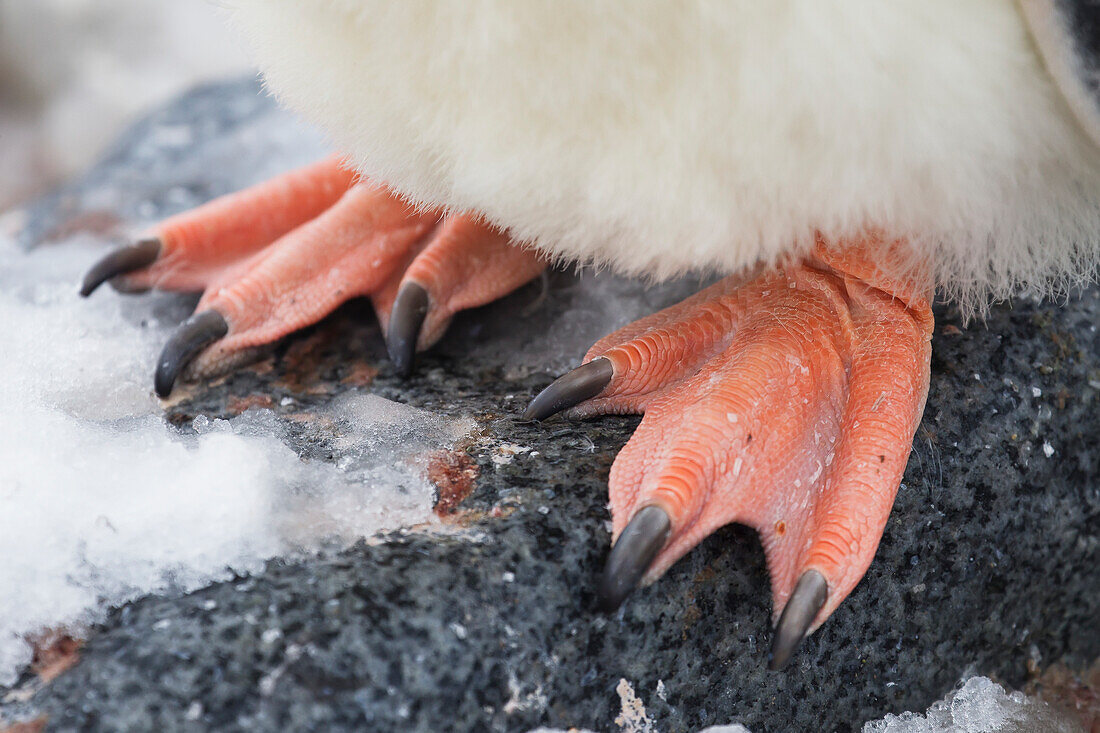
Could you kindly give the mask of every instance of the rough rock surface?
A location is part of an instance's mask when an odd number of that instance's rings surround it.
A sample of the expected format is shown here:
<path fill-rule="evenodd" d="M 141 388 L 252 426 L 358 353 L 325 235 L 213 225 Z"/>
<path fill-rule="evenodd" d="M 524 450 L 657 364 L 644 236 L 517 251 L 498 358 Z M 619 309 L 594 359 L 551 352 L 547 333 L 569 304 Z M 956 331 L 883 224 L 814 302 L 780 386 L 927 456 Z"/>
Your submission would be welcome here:
<path fill-rule="evenodd" d="M 967 673 L 987 674 L 1015 687 L 1054 661 L 1082 670 L 1100 655 L 1100 294 L 1093 289 L 1060 305 L 1024 302 L 995 307 L 986 323 L 965 328 L 951 308 L 938 308 L 929 401 L 907 472 L 875 561 L 863 582 L 782 674 L 767 671 L 770 599 L 763 555 L 753 532 L 737 526 L 719 531 L 611 617 L 594 612 L 594 582 L 609 546 L 606 474 L 638 418 L 528 424 L 517 418 L 531 396 L 611 326 L 676 300 L 699 285 L 686 281 L 652 289 L 614 278 L 554 273 L 544 300 L 535 284 L 500 303 L 462 316 L 408 380 L 392 375 L 369 307 L 355 303 L 281 347 L 260 367 L 196 389 L 168 408 L 168 419 L 185 427 L 196 414 L 228 417 L 252 401 L 300 411 L 358 383 L 387 398 L 480 421 L 483 435 L 439 470 L 455 508 L 442 528 L 398 531 L 336 553 L 270 562 L 264 571 L 177 597 L 146 597 L 117 610 L 90 634 L 78 664 L 30 697 L 0 690 L 6 717 L 48 715 L 51 728 L 154 730 L 526 730 L 539 725 L 617 730 L 625 679 L 658 730 L 678 731 L 737 721 L 754 731 L 850 729 L 892 711 L 923 710 Z M 133 129 L 112 155 L 81 181 L 36 205 L 24 223 L 28 245 L 75 229 L 98 229 L 110 239 L 120 223 L 152 220 L 314 156 L 320 144 L 244 82 L 200 90 Z M 622 297 L 623 309 L 610 314 L 604 306 L 608 291 Z M 302 444 L 302 454 L 324 459 L 326 446 Z"/>

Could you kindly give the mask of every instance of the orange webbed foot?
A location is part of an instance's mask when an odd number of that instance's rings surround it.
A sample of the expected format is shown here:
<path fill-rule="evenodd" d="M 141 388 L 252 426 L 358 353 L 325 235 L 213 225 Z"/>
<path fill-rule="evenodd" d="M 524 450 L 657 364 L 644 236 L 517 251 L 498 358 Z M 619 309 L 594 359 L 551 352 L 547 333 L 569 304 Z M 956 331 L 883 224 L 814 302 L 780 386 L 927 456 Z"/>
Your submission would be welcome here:
<path fill-rule="evenodd" d="M 614 543 L 600 588 L 604 605 L 616 608 L 639 582 L 651 582 L 714 530 L 733 521 L 755 527 L 761 535 L 772 581 L 774 635 L 771 666 L 782 667 L 803 637 L 822 623 L 862 578 L 875 552 L 903 473 L 928 389 L 932 319 L 925 288 L 886 277 L 872 268 L 858 246 L 838 253 L 819 245 L 812 257 L 749 277 L 729 278 L 668 309 L 641 320 L 601 340 L 587 354 L 584 365 L 556 381 L 533 401 L 526 416 L 540 419 L 565 408 L 576 416 L 643 411 L 643 420 L 614 463 L 609 480 Z"/>
<path fill-rule="evenodd" d="M 363 296 L 371 298 L 399 370 L 408 371 L 414 353 L 438 341 L 454 312 L 488 303 L 533 279 L 545 268 L 545 262 L 532 252 L 513 245 L 506 234 L 466 215 L 444 216 L 440 212 L 416 209 L 385 188 L 358 179 L 335 157 L 216 200 L 165 220 L 137 244 L 114 251 L 90 268 L 80 291 L 86 297 L 105 281 L 124 293 L 154 289 L 203 293 L 194 315 L 172 336 L 158 360 L 155 379 L 156 393 L 167 397 L 180 374 L 194 378 L 215 376 L 256 358 L 264 348 L 290 333 L 320 320 L 348 299 Z"/>

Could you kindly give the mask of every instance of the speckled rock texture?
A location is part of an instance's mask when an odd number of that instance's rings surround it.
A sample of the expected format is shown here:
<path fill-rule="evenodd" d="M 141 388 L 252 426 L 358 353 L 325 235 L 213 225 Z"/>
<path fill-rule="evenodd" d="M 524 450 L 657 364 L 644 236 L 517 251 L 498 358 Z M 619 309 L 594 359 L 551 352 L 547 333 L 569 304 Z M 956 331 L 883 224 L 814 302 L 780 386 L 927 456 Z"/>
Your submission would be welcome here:
<path fill-rule="evenodd" d="M 699 282 L 679 282 L 648 290 L 640 283 L 560 272 L 552 274 L 544 298 L 533 284 L 500 303 L 460 316 L 441 345 L 423 358 L 408 380 L 393 375 L 368 305 L 353 304 L 279 347 L 265 364 L 192 391 L 167 409 L 170 421 L 186 426 L 195 415 L 230 416 L 252 401 L 302 411 L 355 384 L 391 399 L 448 414 L 475 416 L 483 432 L 452 460 L 444 485 L 455 506 L 443 526 L 390 533 L 339 552 L 270 562 L 264 571 L 177 597 L 147 597 L 119 609 L 91 632 L 77 665 L 28 699 L 6 704 L 6 714 L 49 716 L 49 730 L 525 730 L 541 725 L 619 730 L 620 680 L 628 681 L 658 731 L 681 731 L 737 721 L 753 731 L 849 730 L 887 713 L 924 709 L 968 673 L 986 674 L 1016 688 L 1053 662 L 1084 670 L 1100 655 L 1100 296 L 1094 289 L 1060 304 L 1020 301 L 995 307 L 985 323 L 965 327 L 950 307 L 937 309 L 930 396 L 901 491 L 867 578 L 781 674 L 767 671 L 770 597 L 762 550 L 752 530 L 723 528 L 610 617 L 594 611 L 594 585 L 609 545 L 606 480 L 613 458 L 638 422 L 630 417 L 532 424 L 517 419 L 527 401 L 611 325 L 591 314 L 609 291 L 627 303 L 617 319 L 649 312 L 696 290 Z M 201 89 L 132 129 L 114 153 L 82 180 L 28 211 L 28 245 L 76 229 L 99 229 L 109 241 L 120 222 L 149 221 L 310 158 L 322 149 L 316 137 L 273 108 L 250 81 Z M 302 454 L 324 459 L 325 446 L 303 444 Z"/>

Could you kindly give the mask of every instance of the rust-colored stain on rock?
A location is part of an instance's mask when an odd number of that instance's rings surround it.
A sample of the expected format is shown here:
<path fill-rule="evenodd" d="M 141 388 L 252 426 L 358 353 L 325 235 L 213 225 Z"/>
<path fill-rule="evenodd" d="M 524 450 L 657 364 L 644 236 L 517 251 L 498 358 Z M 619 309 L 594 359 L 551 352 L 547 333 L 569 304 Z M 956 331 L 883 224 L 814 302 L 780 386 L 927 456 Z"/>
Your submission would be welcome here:
<path fill-rule="evenodd" d="M 234 415 L 238 415 L 252 408 L 270 409 L 274 407 L 274 401 L 272 397 L 268 395 L 258 394 L 253 394 L 242 397 L 234 396 L 230 396 L 227 401 L 226 406 L 227 411 Z"/>
<path fill-rule="evenodd" d="M 40 733 L 44 730 L 48 720 L 47 716 L 42 716 L 31 720 L 18 722 L 6 727 L 0 728 L 0 733 Z M 3 725 L 2 721 L 0 721 L 0 725 Z"/>
<path fill-rule="evenodd" d="M 460 503 L 472 493 L 478 473 L 478 468 L 469 455 L 462 451 L 435 451 L 428 456 L 427 474 L 428 480 L 437 487 L 438 497 L 434 509 L 437 516 L 444 517 L 453 514 Z"/>
<path fill-rule="evenodd" d="M 333 386 L 321 373 L 321 367 L 325 360 L 325 350 L 336 342 L 339 335 L 333 325 L 326 322 L 306 337 L 292 340 L 283 357 L 283 377 L 275 384 L 297 394 L 319 395 L 328 394 L 333 391 Z"/>
<path fill-rule="evenodd" d="M 1084 730 L 1090 733 L 1100 733 L 1100 660 L 1096 660 L 1088 670 L 1077 672 L 1059 663 L 1054 663 L 1040 673 L 1036 665 L 1028 664 L 1032 679 L 1028 683 L 1025 689 L 1025 693 L 1038 697 L 1054 707 L 1069 713 L 1079 720 Z"/>
<path fill-rule="evenodd" d="M 79 652 L 84 641 L 72 637 L 63 631 L 48 631 L 41 636 L 33 640 L 34 648 L 31 669 L 44 683 L 49 683 L 78 662 L 80 657 Z"/>
<path fill-rule="evenodd" d="M 361 387 L 365 387 L 372 383 L 379 371 L 377 368 L 366 362 L 355 362 L 351 366 L 347 375 L 341 380 L 341 384 L 348 386 Z"/>

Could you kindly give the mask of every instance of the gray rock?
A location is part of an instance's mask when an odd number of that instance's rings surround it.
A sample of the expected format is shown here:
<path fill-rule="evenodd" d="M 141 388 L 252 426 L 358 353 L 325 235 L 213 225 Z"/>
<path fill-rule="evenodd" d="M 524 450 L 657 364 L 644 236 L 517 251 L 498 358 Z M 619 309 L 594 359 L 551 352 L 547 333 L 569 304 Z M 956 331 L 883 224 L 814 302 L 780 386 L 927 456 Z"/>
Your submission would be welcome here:
<path fill-rule="evenodd" d="M 622 705 L 616 687 L 627 679 L 659 730 L 679 731 L 738 721 L 754 731 L 850 729 L 887 713 L 925 709 L 970 671 L 1019 687 L 1031 666 L 1059 662 L 1081 669 L 1100 656 L 1100 338 L 1100 291 L 1093 289 L 1062 304 L 1022 302 L 995 307 L 986 322 L 965 329 L 953 309 L 938 307 L 929 401 L 902 487 L 875 560 L 862 583 L 782 674 L 767 671 L 770 597 L 762 550 L 752 530 L 723 528 L 610 617 L 594 611 L 594 583 L 608 548 L 606 481 L 611 461 L 638 422 L 634 417 L 529 424 L 516 418 L 529 398 L 606 330 L 695 291 L 699 281 L 683 281 L 651 289 L 623 279 L 554 273 L 540 303 L 538 284 L 456 320 L 447 337 L 405 381 L 392 374 L 369 308 L 355 303 L 276 351 L 273 371 L 242 371 L 170 409 L 169 420 L 184 426 L 197 414 L 230 416 L 234 398 L 261 393 L 309 404 L 327 399 L 357 370 L 380 369 L 370 388 L 381 396 L 452 415 L 474 415 L 484 427 L 487 445 L 503 440 L 532 449 L 503 462 L 474 445 L 465 452 L 480 471 L 472 492 L 451 517 L 452 532 L 399 531 L 343 551 L 269 563 L 263 572 L 176 597 L 146 597 L 117 610 L 91 633 L 78 665 L 24 703 L 7 705 L 7 715 L 46 714 L 57 730 L 524 730 L 541 725 L 611 729 Z M 37 204 L 28 216 L 27 244 L 96 221 L 110 237 L 118 224 L 152 220 L 312 157 L 322 149 L 313 137 L 243 82 L 199 90 L 135 127 L 104 162 L 80 181 Z M 302 444 L 303 453 L 324 459 L 326 446 Z M 304 361 L 293 348 L 305 339 L 314 346 Z"/>

